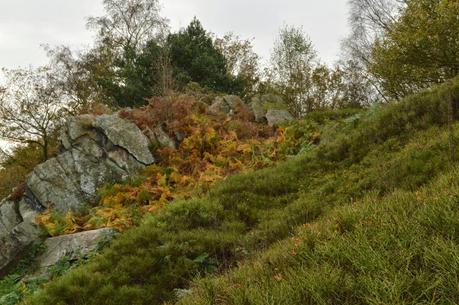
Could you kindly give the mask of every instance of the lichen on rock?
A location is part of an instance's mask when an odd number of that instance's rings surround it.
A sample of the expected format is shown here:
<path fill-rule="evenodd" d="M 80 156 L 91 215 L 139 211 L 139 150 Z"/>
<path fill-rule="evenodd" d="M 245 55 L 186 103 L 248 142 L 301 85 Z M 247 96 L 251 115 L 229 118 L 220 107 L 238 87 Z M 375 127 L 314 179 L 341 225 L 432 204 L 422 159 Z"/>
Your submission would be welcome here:
<path fill-rule="evenodd" d="M 149 140 L 135 124 L 121 118 L 117 114 L 97 116 L 89 115 L 78 116 L 69 120 L 64 128 L 60 137 L 61 145 L 60 154 L 37 166 L 27 178 L 24 198 L 19 203 L 5 200 L 0 203 L 0 272 L 16 259 L 26 247 L 40 240 L 41 229 L 34 223 L 37 216 L 43 209 L 52 209 L 64 214 L 70 211 L 78 211 L 87 204 L 95 202 L 97 198 L 97 191 L 104 184 L 123 180 L 132 175 L 136 174 L 155 161 L 149 149 Z"/>

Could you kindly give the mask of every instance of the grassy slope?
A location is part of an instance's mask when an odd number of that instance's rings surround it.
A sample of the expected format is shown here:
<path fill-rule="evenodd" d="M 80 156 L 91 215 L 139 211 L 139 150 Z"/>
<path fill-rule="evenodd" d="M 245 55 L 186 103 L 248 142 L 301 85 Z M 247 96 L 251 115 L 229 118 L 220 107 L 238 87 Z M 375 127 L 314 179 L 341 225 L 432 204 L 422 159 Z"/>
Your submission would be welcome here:
<path fill-rule="evenodd" d="M 442 174 L 426 186 L 415 192 L 397 190 L 382 198 L 372 193 L 351 205 L 340 207 L 318 221 L 300 227 L 294 237 L 279 244 L 225 275 L 201 280 L 196 283 L 192 294 L 183 298 L 178 305 L 207 304 L 376 304 L 459 304 L 459 282 L 457 276 L 459 272 L 459 181 L 459 167 Z"/>
<path fill-rule="evenodd" d="M 456 184 L 458 172 L 448 158 L 448 135 L 445 128 L 447 96 L 459 97 L 459 82 L 406 99 L 402 102 L 372 110 L 342 122 L 333 122 L 324 127 L 320 146 L 276 167 L 245 175 L 234 176 L 216 186 L 207 197 L 172 203 L 140 226 L 125 233 L 109 248 L 87 265 L 73 270 L 23 303 L 31 304 L 161 304 L 165 302 L 187 304 L 444 304 L 459 301 L 457 289 L 459 220 L 456 199 L 459 190 Z"/>

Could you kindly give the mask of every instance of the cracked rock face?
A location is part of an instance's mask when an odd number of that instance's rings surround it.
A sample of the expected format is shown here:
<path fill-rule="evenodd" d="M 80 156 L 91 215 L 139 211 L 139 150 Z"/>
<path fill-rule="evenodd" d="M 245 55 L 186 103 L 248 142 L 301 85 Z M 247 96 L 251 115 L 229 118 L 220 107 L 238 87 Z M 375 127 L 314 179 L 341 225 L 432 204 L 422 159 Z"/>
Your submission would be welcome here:
<path fill-rule="evenodd" d="M 35 225 L 34 221 L 39 212 L 32 208 L 26 197 L 18 203 L 6 200 L 0 202 L 0 276 L 3 269 L 18 258 L 18 254 L 35 241 L 40 239 L 41 230 Z"/>
<path fill-rule="evenodd" d="M 27 186 L 41 204 L 48 209 L 54 209 L 62 213 L 70 211 L 79 211 L 85 204 L 93 202 L 96 198 L 98 188 L 107 183 L 123 180 L 130 175 L 135 175 L 147 165 L 154 163 L 154 159 L 148 147 L 148 140 L 135 124 L 120 118 L 116 115 L 103 115 L 97 117 L 87 115 L 74 118 L 68 123 L 67 127 L 61 136 L 61 141 L 65 152 L 36 167 L 28 179 Z"/>
<path fill-rule="evenodd" d="M 237 108 L 238 107 L 242 107 L 247 108 L 247 107 L 243 101 L 237 96 L 233 95 L 228 95 L 221 97 L 217 97 L 212 104 L 208 109 L 209 113 L 216 115 L 220 113 L 228 114 L 232 114 Z"/>
<path fill-rule="evenodd" d="M 140 163 L 144 165 L 148 165 L 154 163 L 154 159 L 148 148 L 149 142 L 147 138 L 145 137 L 137 126 L 131 122 L 122 119 L 115 115 L 103 115 L 97 117 L 94 121 L 93 126 L 101 131 L 108 139 L 111 143 L 127 151 Z"/>
<path fill-rule="evenodd" d="M 26 247 L 40 240 L 41 229 L 34 222 L 40 212 L 46 209 L 53 209 L 61 213 L 79 210 L 89 203 L 94 203 L 97 198 L 97 190 L 104 184 L 123 180 L 129 176 L 137 174 L 148 165 L 154 163 L 154 159 L 149 149 L 149 141 L 136 125 L 115 115 L 105 115 L 99 116 L 85 115 L 71 119 L 68 123 L 61 136 L 61 154 L 37 166 L 27 179 L 25 197 L 18 203 L 6 200 L 0 202 L 0 273 L 23 252 Z"/>

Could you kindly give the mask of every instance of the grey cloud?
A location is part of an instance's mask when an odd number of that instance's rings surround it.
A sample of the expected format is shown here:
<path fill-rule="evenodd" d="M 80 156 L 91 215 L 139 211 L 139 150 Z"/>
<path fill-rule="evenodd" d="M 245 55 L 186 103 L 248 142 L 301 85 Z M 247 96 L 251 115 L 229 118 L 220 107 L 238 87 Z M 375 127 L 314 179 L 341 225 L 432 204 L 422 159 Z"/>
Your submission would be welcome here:
<path fill-rule="evenodd" d="M 101 8 L 99 1 L 89 0 L 0 0 L 0 67 L 14 68 L 19 66 L 38 65 L 42 64 L 46 62 L 46 56 L 41 47 L 42 44 L 58 45 L 64 44 L 74 46 L 89 43 L 91 39 L 91 34 L 85 29 L 86 17 L 93 14 L 100 14 Z"/>
<path fill-rule="evenodd" d="M 206 28 L 219 35 L 232 31 L 244 38 L 254 38 L 255 50 L 264 57 L 268 57 L 279 28 L 283 24 L 302 25 L 311 38 L 323 60 L 331 63 L 338 57 L 340 40 L 346 35 L 347 28 L 346 0 L 181 0 L 163 0 L 163 13 L 170 19 L 172 28 L 176 30 L 187 25 L 193 16 L 197 16 L 203 23 Z M 57 45 L 64 44 L 76 47 L 90 43 L 92 36 L 85 26 L 86 17 L 101 14 L 102 0 L 0 0 L 0 67 L 12 68 L 17 66 L 38 65 L 45 63 L 47 58 L 39 45 L 44 44 Z"/>
<path fill-rule="evenodd" d="M 334 61 L 339 53 L 340 42 L 346 35 L 348 30 L 347 21 L 347 5 L 345 0 L 190 0 L 167 0 L 164 4 L 164 11 L 171 20 L 172 27 L 176 29 L 187 25 L 193 16 L 197 16 L 207 28 L 220 35 L 230 31 L 234 32 L 245 38 L 255 38 L 254 42 L 257 52 L 264 57 L 268 57 L 279 28 L 285 23 L 298 26 L 303 26 L 306 33 L 310 36 L 322 59 L 330 63 Z"/>

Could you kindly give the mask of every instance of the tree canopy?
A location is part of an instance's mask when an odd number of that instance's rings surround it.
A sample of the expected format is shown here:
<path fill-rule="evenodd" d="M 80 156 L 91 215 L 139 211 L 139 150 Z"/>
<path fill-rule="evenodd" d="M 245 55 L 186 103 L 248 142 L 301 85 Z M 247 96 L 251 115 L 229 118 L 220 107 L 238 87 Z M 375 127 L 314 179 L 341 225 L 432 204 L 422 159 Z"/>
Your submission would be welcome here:
<path fill-rule="evenodd" d="M 402 16 L 387 29 L 384 36 L 376 41 L 372 52 L 373 60 L 370 69 L 373 74 L 382 80 L 382 85 L 384 89 L 391 97 L 400 98 L 408 94 L 455 77 L 459 72 L 459 2 L 454 0 L 412 0 L 407 2 L 407 6 Z"/>
<path fill-rule="evenodd" d="M 275 43 L 271 58 L 271 75 L 280 92 L 285 96 L 290 107 L 297 116 L 299 116 L 313 109 L 312 103 L 310 101 L 310 97 L 312 85 L 312 74 L 314 63 L 316 59 L 316 52 L 310 39 L 304 32 L 302 28 L 298 28 L 289 26 L 284 26 L 280 31 L 277 39 Z"/>
<path fill-rule="evenodd" d="M 48 68 L 44 67 L 33 70 L 29 69 L 4 70 L 7 79 L 4 87 L 0 87 L 0 139 L 7 140 L 19 144 L 38 145 L 41 149 L 42 160 L 47 160 L 50 154 L 50 147 L 54 132 L 64 117 L 67 109 L 62 97 L 62 93 L 56 83 Z"/>
<path fill-rule="evenodd" d="M 104 0 L 103 3 L 105 10 L 105 15 L 98 17 L 92 17 L 88 19 L 88 27 L 95 29 L 97 31 L 99 43 L 105 43 L 109 42 L 121 50 L 129 49 L 139 50 L 152 39 L 159 39 L 164 36 L 167 31 L 169 21 L 160 15 L 160 5 L 158 0 Z"/>
<path fill-rule="evenodd" d="M 228 72 L 227 61 L 225 57 L 219 49 L 214 44 L 211 34 L 204 29 L 200 21 L 195 18 L 186 28 L 176 33 L 169 35 L 167 42 L 170 54 L 171 62 L 177 84 L 182 87 L 191 82 L 199 83 L 201 86 L 210 88 L 220 92 L 236 93 L 241 91 L 241 83 L 230 74 Z"/>

